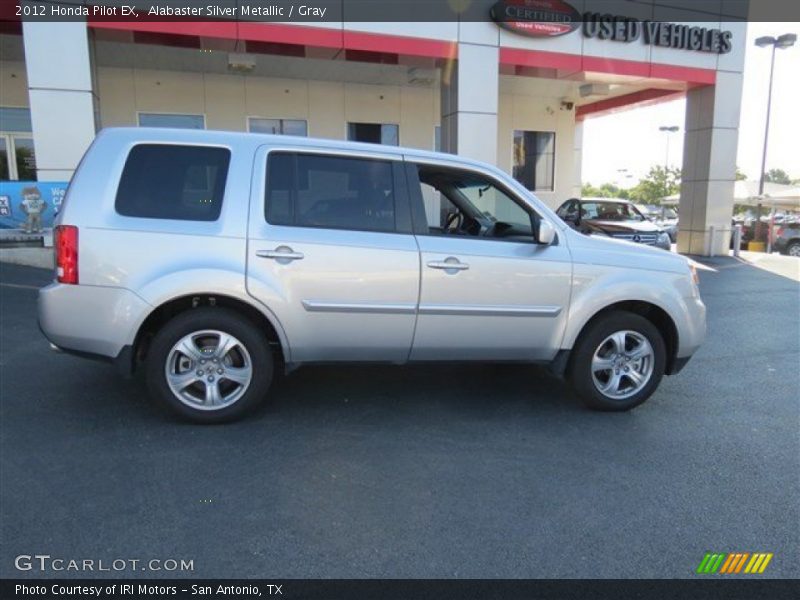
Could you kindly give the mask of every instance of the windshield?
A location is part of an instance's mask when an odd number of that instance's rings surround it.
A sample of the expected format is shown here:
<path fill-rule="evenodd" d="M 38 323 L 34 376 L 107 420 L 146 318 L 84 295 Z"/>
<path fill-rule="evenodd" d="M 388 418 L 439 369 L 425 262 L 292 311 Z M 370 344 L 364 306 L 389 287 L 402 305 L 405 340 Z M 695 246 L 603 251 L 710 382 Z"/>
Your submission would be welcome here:
<path fill-rule="evenodd" d="M 590 202 L 581 202 L 581 219 L 615 221 L 643 221 L 646 219 L 631 204 L 619 202 L 588 201 Z"/>

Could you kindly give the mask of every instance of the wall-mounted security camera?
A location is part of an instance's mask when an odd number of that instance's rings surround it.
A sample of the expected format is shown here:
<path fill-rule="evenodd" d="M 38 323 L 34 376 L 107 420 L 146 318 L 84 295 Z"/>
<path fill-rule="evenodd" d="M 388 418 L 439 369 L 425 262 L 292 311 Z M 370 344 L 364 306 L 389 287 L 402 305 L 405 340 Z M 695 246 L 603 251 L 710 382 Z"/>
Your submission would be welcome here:
<path fill-rule="evenodd" d="M 560 106 L 561 110 L 570 111 L 572 111 L 575 105 L 574 101 L 569 100 L 564 98 L 561 102 Z"/>

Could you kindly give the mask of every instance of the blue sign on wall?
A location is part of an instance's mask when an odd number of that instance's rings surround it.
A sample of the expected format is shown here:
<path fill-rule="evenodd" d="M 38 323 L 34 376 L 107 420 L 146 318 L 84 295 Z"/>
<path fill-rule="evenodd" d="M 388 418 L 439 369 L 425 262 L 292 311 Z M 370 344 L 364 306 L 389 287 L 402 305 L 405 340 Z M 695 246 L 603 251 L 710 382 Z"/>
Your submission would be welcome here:
<path fill-rule="evenodd" d="M 25 231 L 39 231 L 43 228 L 52 227 L 54 218 L 58 213 L 64 198 L 68 184 L 67 182 L 6 181 L 0 181 L 0 228 L 7 229 L 21 229 Z"/>

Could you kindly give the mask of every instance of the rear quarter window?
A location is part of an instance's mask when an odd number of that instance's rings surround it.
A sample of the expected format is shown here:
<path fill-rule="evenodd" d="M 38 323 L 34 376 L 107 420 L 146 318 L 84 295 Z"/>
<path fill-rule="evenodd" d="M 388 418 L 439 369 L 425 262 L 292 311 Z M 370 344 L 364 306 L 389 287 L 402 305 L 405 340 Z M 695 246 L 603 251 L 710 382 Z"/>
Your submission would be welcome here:
<path fill-rule="evenodd" d="M 129 154 L 120 180 L 115 203 L 116 212 L 125 216 L 145 218 L 199 221 L 214 221 L 218 219 L 221 211 L 230 158 L 230 150 L 222 148 L 159 144 L 142 144 L 134 147 Z"/>

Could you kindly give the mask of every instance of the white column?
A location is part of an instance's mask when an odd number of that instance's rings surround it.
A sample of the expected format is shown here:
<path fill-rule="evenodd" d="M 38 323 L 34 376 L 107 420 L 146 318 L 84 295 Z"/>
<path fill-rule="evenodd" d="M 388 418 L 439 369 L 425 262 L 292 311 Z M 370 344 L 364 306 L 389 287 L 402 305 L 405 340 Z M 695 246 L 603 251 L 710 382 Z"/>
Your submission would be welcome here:
<path fill-rule="evenodd" d="M 678 252 L 710 256 L 728 254 L 731 235 L 739 120 L 740 116 L 746 34 L 746 23 L 728 23 L 728 27 L 735 33 L 732 53 L 719 56 L 715 85 L 695 88 L 687 92 L 685 131 L 679 214 Z"/>
<path fill-rule="evenodd" d="M 96 97 L 94 92 L 87 26 L 85 22 L 26 22 L 22 23 L 30 107 L 38 178 L 42 181 L 68 181 L 95 135 L 96 127 Z"/>
<path fill-rule="evenodd" d="M 584 125 L 583 121 L 575 121 L 573 148 L 573 180 L 571 190 L 571 197 L 577 198 L 581 198 L 582 180 L 582 152 Z"/>
<path fill-rule="evenodd" d="M 499 51 L 498 46 L 460 42 L 458 46 L 458 58 L 455 64 L 443 69 L 441 89 L 442 95 L 441 109 L 442 147 L 444 151 L 483 161 L 492 164 L 497 164 L 497 126 L 499 71 Z"/>

